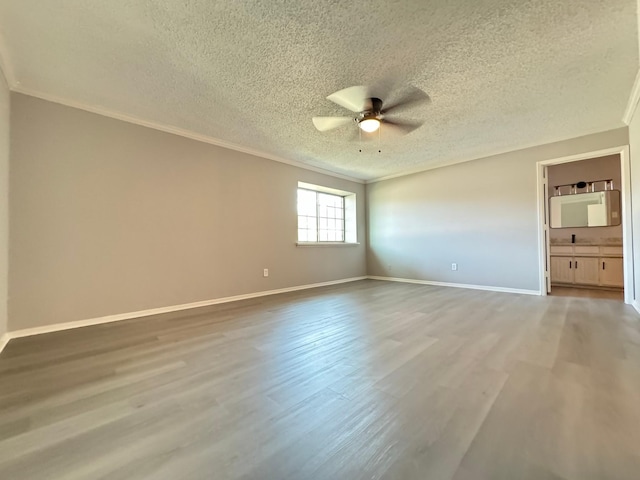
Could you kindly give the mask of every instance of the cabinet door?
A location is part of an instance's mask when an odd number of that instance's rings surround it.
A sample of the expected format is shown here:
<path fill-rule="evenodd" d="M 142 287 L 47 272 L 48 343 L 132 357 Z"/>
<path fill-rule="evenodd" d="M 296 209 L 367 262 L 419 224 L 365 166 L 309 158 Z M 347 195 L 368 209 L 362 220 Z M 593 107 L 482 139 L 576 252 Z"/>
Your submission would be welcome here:
<path fill-rule="evenodd" d="M 600 258 L 600 281 L 601 285 L 605 286 L 624 287 L 623 266 L 623 258 Z"/>
<path fill-rule="evenodd" d="M 599 258 L 595 257 L 574 257 L 574 276 L 576 284 L 591 285 L 599 285 L 600 281 L 600 277 Z"/>
<path fill-rule="evenodd" d="M 559 283 L 570 284 L 574 283 L 573 257 L 564 257 L 554 256 L 550 258 L 551 276 L 551 283 Z"/>

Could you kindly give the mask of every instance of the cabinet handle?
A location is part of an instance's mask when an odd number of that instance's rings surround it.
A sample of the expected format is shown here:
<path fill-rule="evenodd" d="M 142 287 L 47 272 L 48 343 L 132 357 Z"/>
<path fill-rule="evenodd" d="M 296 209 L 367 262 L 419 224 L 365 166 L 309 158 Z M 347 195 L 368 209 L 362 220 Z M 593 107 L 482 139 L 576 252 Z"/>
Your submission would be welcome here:
<path fill-rule="evenodd" d="M 605 270 L 605 263 L 603 260 L 602 265 L 603 270 Z"/>
<path fill-rule="evenodd" d="M 571 270 L 572 266 L 572 261 L 570 261 L 569 263 L 569 267 Z"/>
<path fill-rule="evenodd" d="M 576 270 L 578 267 L 578 263 L 579 262 L 575 261 L 575 266 Z"/>

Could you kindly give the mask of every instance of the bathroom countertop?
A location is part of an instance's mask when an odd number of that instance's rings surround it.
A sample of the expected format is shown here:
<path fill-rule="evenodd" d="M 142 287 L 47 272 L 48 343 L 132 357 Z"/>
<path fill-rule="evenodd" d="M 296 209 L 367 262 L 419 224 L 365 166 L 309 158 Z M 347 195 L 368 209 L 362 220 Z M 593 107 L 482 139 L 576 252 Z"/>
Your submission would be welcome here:
<path fill-rule="evenodd" d="M 622 238 L 612 238 L 588 239 L 582 239 L 576 238 L 574 245 L 582 245 L 586 246 L 590 245 L 605 246 L 623 246 Z M 552 239 L 550 241 L 550 245 L 573 245 L 570 238 Z"/>

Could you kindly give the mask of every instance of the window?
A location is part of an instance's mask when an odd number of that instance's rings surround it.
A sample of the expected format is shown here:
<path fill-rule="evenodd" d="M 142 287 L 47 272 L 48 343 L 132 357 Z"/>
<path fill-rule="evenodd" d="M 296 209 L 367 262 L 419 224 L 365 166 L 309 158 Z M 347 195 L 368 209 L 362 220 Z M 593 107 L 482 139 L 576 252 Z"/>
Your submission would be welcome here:
<path fill-rule="evenodd" d="M 344 242 L 344 197 L 336 195 L 298 188 L 298 241 L 311 242 Z"/>
<path fill-rule="evenodd" d="M 297 193 L 298 232 L 298 244 L 339 243 L 356 243 L 355 225 L 356 221 L 355 210 L 355 194 L 334 189 L 299 182 Z"/>

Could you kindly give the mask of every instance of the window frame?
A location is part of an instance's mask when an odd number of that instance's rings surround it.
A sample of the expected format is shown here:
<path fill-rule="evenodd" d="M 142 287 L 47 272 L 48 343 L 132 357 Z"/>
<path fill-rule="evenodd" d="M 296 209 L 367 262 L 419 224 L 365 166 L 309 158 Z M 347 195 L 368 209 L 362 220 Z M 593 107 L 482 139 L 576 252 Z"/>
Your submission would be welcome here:
<path fill-rule="evenodd" d="M 345 196 L 332 193 L 324 192 L 308 188 L 298 187 L 297 192 L 303 190 L 307 192 L 311 192 L 315 194 L 315 202 L 316 240 L 301 241 L 298 233 L 298 243 L 345 243 L 346 239 L 345 200 Z M 342 214 L 340 219 L 321 216 L 320 210 L 322 206 L 320 202 L 320 195 L 326 195 L 339 198 L 341 203 L 340 208 Z M 340 240 L 321 240 L 321 221 L 323 218 L 327 220 L 340 220 L 341 228 L 332 229 L 326 228 L 323 230 L 327 233 L 332 232 L 340 232 L 342 239 Z M 300 230 L 300 219 L 301 215 L 298 212 L 298 230 Z"/>
<path fill-rule="evenodd" d="M 357 238 L 356 193 L 302 182 L 298 182 L 296 193 L 296 206 L 299 189 L 312 192 L 316 194 L 316 205 L 315 209 L 316 229 L 316 241 L 303 241 L 299 240 L 300 220 L 301 216 L 296 207 L 296 218 L 297 226 L 296 230 L 297 246 L 350 246 L 359 245 Z M 338 241 L 332 240 L 320 240 L 320 213 L 319 194 L 325 194 L 340 197 L 342 201 L 342 221 L 341 230 L 343 240 Z"/>

